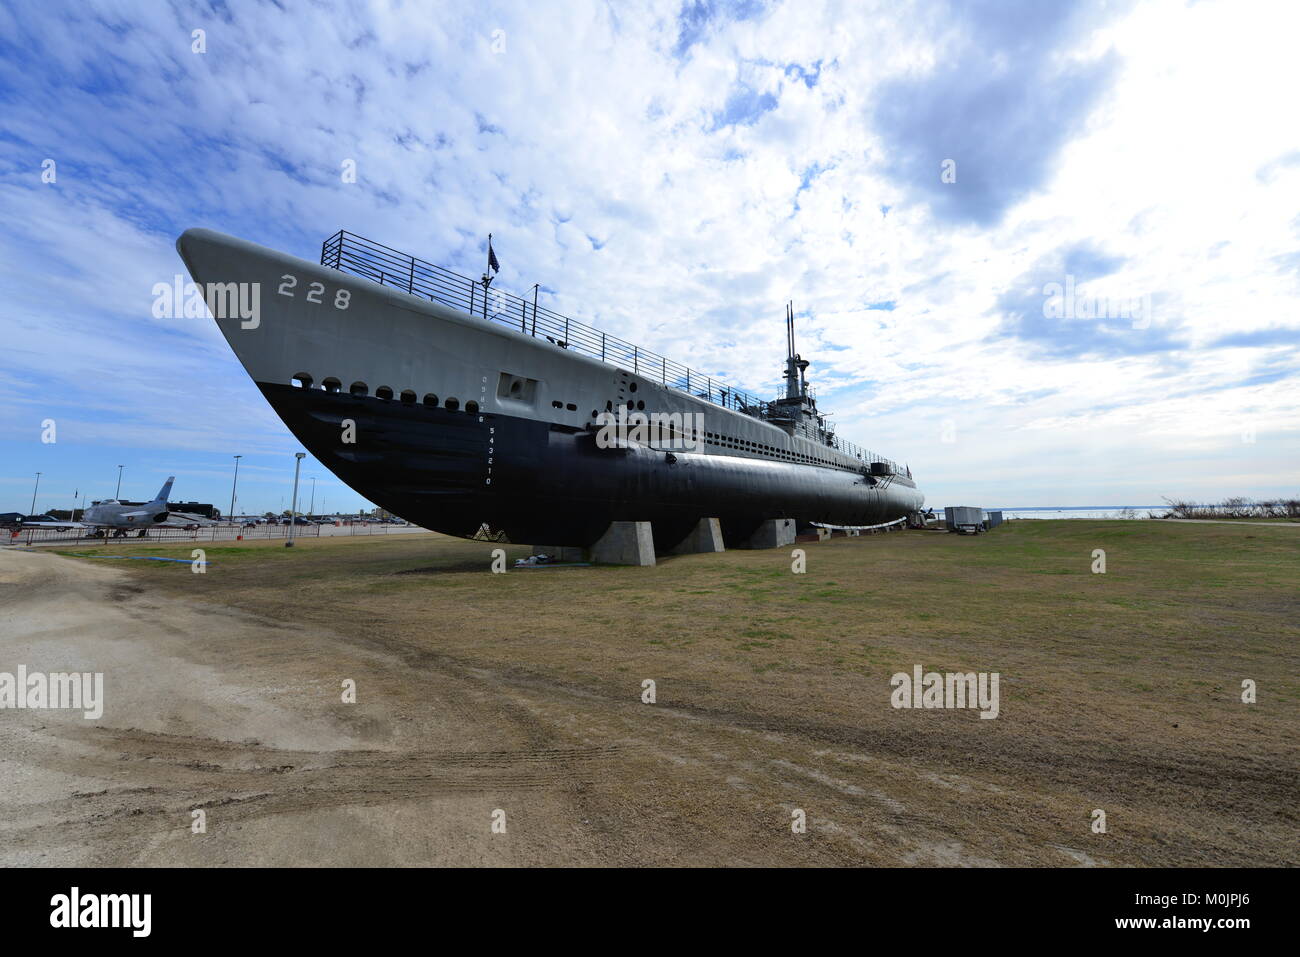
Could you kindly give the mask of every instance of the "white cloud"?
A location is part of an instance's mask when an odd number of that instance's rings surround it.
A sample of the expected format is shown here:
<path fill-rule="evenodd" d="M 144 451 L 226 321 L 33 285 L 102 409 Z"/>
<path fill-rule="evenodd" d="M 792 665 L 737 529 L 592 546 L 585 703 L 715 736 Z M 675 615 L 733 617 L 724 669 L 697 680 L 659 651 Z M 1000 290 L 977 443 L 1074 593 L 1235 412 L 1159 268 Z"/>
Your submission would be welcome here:
<path fill-rule="evenodd" d="M 800 342 L 845 437 L 911 464 L 934 503 L 966 493 L 978 474 L 1001 504 L 1057 504 L 1125 492 L 1156 499 L 1174 485 L 1193 496 L 1294 493 L 1295 378 L 1234 386 L 1285 364 L 1285 347 L 1212 348 L 1225 334 L 1300 324 L 1295 306 L 1300 274 L 1277 259 L 1300 248 L 1300 166 L 1274 165 L 1298 144 L 1294 6 L 1151 2 L 1064 38 L 1050 56 L 1087 62 L 1112 52 L 1117 74 L 1082 130 L 1051 157 L 1045 181 L 989 228 L 946 224 L 888 171 L 895 144 L 872 125 L 874 98 L 886 80 L 935 72 L 970 25 L 943 5 L 794 3 L 740 19 L 717 15 L 680 60 L 675 4 L 426 10 L 406 4 L 238 6 L 230 23 L 198 4 L 124 12 L 114 5 L 59 5 L 4 32 L 17 52 L 0 67 L 6 163 L 0 171 L 0 260 L 7 304 L 0 320 L 12 365 L 0 384 L 8 411 L 45 391 L 94 412 L 95 440 L 196 449 L 285 436 L 211 327 L 161 323 L 148 315 L 148 288 L 181 269 L 170 243 L 188 225 L 209 225 L 308 257 L 340 225 L 469 273 L 481 269 L 481 241 L 492 230 L 507 289 L 546 284 L 552 307 L 767 396 L 779 387 L 784 299 L 801 309 Z M 1177 342 L 1172 351 L 1067 361 L 1000 334 L 999 298 L 1053 252 L 1085 241 L 1124 262 L 1096 288 L 1105 294 L 1158 297 L 1157 325 Z M 1255 446 L 1223 449 L 1244 487 L 1228 489 L 1217 475 L 1187 484 L 1186 457 L 1213 464 L 1215 436 L 1248 419 L 1260 423 Z M 713 127 L 740 88 L 777 99 L 751 123 Z M 39 161 L 59 160 L 58 186 L 39 184 Z M 935 441 L 944 420 L 961 422 L 955 445 Z M 6 411 L 0 429 L 16 439 L 27 419 Z M 207 29 L 208 53 L 190 53 L 190 30 Z M 342 160 L 356 159 L 359 184 L 340 182 Z M 196 431 L 193 408 L 221 409 Z M 1139 445 L 1141 467 L 1116 468 Z M 865 308 L 892 299 L 894 311 Z M 192 414 L 174 412 L 182 394 Z"/>

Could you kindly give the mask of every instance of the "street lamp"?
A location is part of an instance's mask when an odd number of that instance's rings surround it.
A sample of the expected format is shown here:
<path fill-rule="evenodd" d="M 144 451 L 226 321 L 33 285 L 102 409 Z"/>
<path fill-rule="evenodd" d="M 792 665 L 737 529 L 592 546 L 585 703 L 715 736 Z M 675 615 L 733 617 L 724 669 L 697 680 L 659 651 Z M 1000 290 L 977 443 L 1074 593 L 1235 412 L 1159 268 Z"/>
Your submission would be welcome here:
<path fill-rule="evenodd" d="M 118 465 L 119 470 L 119 474 L 117 482 L 117 489 L 115 493 L 115 500 L 120 501 L 120 487 L 122 476 L 123 465 Z"/>
<path fill-rule="evenodd" d="M 309 513 L 308 517 L 310 518 L 315 515 L 314 505 L 314 501 L 316 477 L 312 476 L 311 478 L 312 484 L 311 503 L 310 501 Z"/>
<path fill-rule="evenodd" d="M 38 487 L 39 489 L 39 480 L 42 473 L 40 472 L 35 472 L 36 479 L 32 499 L 31 508 L 29 512 L 30 515 L 35 515 L 35 506 Z"/>
<path fill-rule="evenodd" d="M 301 462 L 305 456 L 305 452 L 295 453 L 295 473 L 290 514 L 289 536 L 286 542 L 286 547 L 292 547 L 294 544 L 294 535 L 296 524 L 296 500 Z"/>
<path fill-rule="evenodd" d="M 238 475 L 239 461 L 242 455 L 234 455 L 235 465 L 234 476 L 232 480 L 232 488 L 230 509 L 227 517 L 233 522 L 234 520 L 234 513 L 236 490 L 237 477 Z"/>

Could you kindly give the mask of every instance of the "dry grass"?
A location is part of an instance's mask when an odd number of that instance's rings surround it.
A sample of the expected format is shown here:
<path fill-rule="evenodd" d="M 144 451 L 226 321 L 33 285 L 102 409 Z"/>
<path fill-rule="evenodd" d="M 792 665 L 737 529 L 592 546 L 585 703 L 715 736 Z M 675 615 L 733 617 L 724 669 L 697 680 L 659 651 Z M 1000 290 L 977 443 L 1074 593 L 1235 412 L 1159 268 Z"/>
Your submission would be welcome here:
<path fill-rule="evenodd" d="M 1297 863 L 1297 742 L 1300 730 L 1300 535 L 1292 528 L 1076 521 L 1016 521 L 979 537 L 910 533 L 807 544 L 808 574 L 790 573 L 790 549 L 674 557 L 652 569 L 562 568 L 488 573 L 490 545 L 430 536 L 305 540 L 290 552 L 275 542 L 208 548 L 209 574 L 192 576 L 183 565 L 120 561 L 141 584 L 279 620 L 302 622 L 403 662 L 391 685 L 393 723 L 440 702 L 420 699 L 419 688 L 433 678 L 459 681 L 482 715 L 509 721 L 534 747 L 609 747 L 610 759 L 566 784 L 578 821 L 534 820 L 562 848 L 564 828 L 582 828 L 578 851 L 556 863 L 734 863 L 1276 865 Z M 1001 674 L 1001 717 L 980 721 L 973 712 L 903 711 L 890 707 L 889 675 L 917 664 L 934 671 L 995 671 Z M 1107 811 L 1108 834 L 1093 834 L 1088 824 L 1094 807 Z M 793 808 L 807 811 L 808 834 L 789 832 Z M 1242 679 L 1258 682 L 1258 704 L 1240 702 Z M 657 704 L 640 703 L 642 680 L 657 682 Z M 1090 572 L 1096 547 L 1106 550 L 1107 574 Z M 189 547 L 160 546 L 149 553 L 189 558 Z"/>

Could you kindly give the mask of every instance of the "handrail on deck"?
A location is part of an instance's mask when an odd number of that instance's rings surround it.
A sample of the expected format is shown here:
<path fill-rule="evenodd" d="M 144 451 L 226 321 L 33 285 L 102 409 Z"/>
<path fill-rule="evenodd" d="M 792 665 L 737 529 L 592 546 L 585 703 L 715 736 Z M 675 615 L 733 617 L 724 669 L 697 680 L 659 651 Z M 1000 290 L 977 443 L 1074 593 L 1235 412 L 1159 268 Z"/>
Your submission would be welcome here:
<path fill-rule="evenodd" d="M 570 349 L 625 370 L 659 380 L 664 385 L 762 420 L 779 417 L 779 411 L 769 403 L 674 361 L 538 305 L 535 294 L 531 302 L 512 293 L 484 286 L 481 281 L 459 274 L 342 229 L 322 242 L 321 264 L 493 321 L 517 328 L 520 332 L 549 341 L 561 349 Z M 865 462 L 884 462 L 898 472 L 894 462 L 829 433 L 826 445 Z"/>

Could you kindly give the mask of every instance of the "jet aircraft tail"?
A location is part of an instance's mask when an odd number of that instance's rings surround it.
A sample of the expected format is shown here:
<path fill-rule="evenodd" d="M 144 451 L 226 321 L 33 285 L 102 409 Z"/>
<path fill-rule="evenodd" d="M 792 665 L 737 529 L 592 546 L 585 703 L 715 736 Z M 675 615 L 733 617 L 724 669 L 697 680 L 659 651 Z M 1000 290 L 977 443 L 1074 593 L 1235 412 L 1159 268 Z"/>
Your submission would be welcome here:
<path fill-rule="evenodd" d="M 166 481 L 155 498 L 154 502 L 166 502 L 170 494 L 174 480 L 174 476 L 170 476 Z"/>

